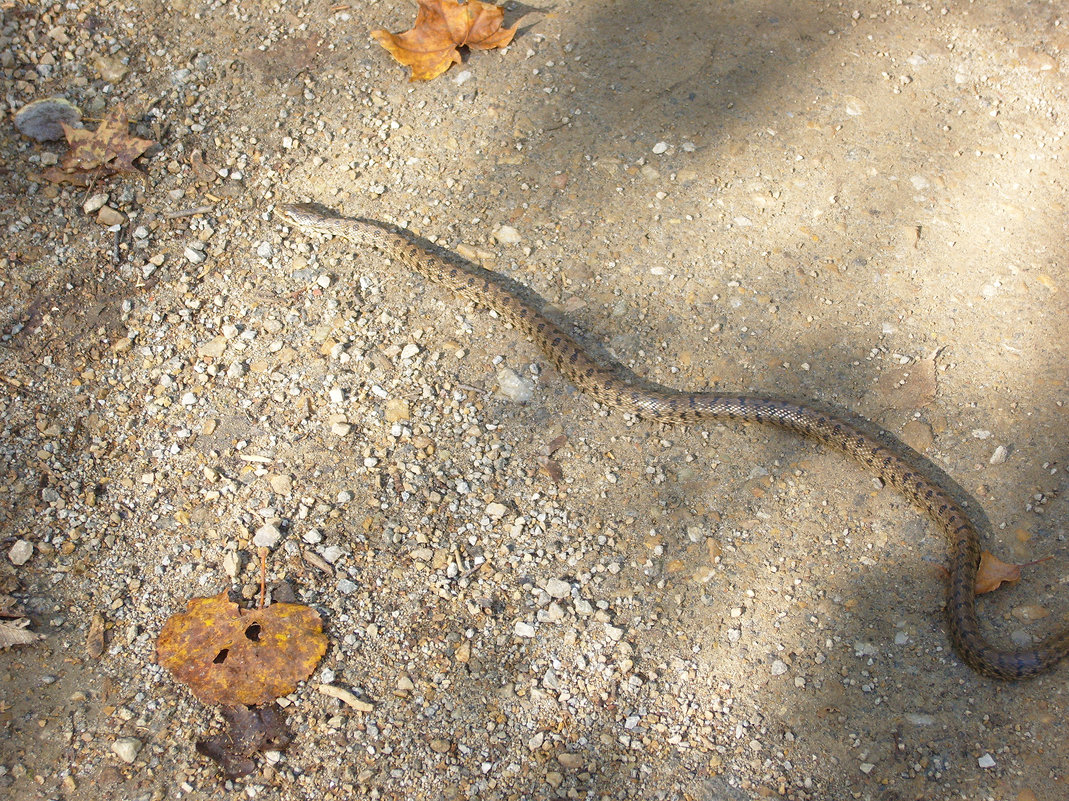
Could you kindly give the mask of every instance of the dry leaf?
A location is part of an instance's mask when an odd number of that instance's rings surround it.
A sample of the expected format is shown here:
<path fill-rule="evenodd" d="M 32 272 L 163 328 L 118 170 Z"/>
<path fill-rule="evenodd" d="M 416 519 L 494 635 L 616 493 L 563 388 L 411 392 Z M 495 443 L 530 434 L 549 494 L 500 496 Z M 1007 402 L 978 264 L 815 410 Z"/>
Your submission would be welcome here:
<path fill-rule="evenodd" d="M 556 437 L 543 448 L 543 452 L 545 456 L 549 457 L 553 456 L 555 452 L 565 445 L 568 441 L 567 435 L 561 434 Z"/>
<path fill-rule="evenodd" d="M 129 136 L 129 124 L 124 109 L 120 106 L 110 115 L 104 118 L 96 130 L 74 128 L 61 122 L 70 148 L 59 166 L 45 171 L 44 178 L 56 183 L 67 182 L 86 186 L 90 180 L 90 174 L 98 172 L 112 173 L 137 171 L 132 162 L 155 143 L 150 140 Z"/>
<path fill-rule="evenodd" d="M 260 751 L 283 749 L 293 740 L 282 720 L 277 707 L 273 705 L 258 709 L 251 709 L 243 705 L 226 706 L 222 710 L 222 714 L 228 725 L 228 730 L 224 734 L 196 742 L 196 750 L 220 764 L 228 778 L 238 778 L 249 774 L 255 769 L 254 754 Z"/>
<path fill-rule="evenodd" d="M 461 4 L 453 0 L 418 0 L 419 8 L 413 29 L 400 34 L 392 34 L 384 30 L 373 30 L 370 35 L 400 63 L 413 69 L 410 80 L 430 80 L 445 72 L 452 64 L 462 62 L 458 47 L 463 46 L 483 50 L 509 45 L 519 24 L 503 29 L 504 16 L 502 7 L 474 0 Z"/>
<path fill-rule="evenodd" d="M 1020 566 L 1003 562 L 988 552 L 984 550 L 981 555 L 981 559 L 976 578 L 975 591 L 978 595 L 993 591 L 1006 582 L 1013 582 L 1020 579 Z"/>
<path fill-rule="evenodd" d="M 104 635 L 105 627 L 105 620 L 102 614 L 96 612 L 93 616 L 87 635 L 86 644 L 86 652 L 91 658 L 96 659 L 102 655 L 105 643 Z"/>
<path fill-rule="evenodd" d="M 16 645 L 29 644 L 44 638 L 43 635 L 32 632 L 26 628 L 30 623 L 29 618 L 22 618 L 15 620 L 0 620 L 0 650 L 8 648 Z"/>
<path fill-rule="evenodd" d="M 538 462 L 539 466 L 546 474 L 550 478 L 556 483 L 560 483 L 563 479 L 563 473 L 558 463 L 553 459 L 546 457 L 539 457 Z"/>
<path fill-rule="evenodd" d="M 260 705 L 293 691 L 299 681 L 309 677 L 326 650 L 327 642 L 319 615 L 313 609 L 299 604 L 277 603 L 263 609 L 245 610 L 229 600 L 225 591 L 214 597 L 191 599 L 186 612 L 174 615 L 165 624 L 157 642 L 157 661 L 191 689 L 198 698 L 206 703 Z"/>

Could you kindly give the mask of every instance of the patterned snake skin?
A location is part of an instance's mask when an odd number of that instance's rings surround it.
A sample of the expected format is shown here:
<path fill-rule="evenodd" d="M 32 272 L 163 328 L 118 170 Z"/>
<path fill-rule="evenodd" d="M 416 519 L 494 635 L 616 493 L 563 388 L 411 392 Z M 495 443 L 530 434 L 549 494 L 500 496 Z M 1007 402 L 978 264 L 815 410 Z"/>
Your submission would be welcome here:
<path fill-rule="evenodd" d="M 1069 653 L 1069 629 L 1057 632 L 1033 648 L 1002 651 L 989 644 L 980 632 L 975 607 L 975 580 L 980 558 L 979 537 L 967 514 L 953 498 L 889 448 L 845 421 L 807 406 L 764 397 L 747 397 L 698 392 L 682 392 L 633 386 L 593 360 L 586 350 L 534 306 L 503 285 L 500 277 L 477 266 L 448 260 L 419 246 L 388 225 L 371 220 L 346 218 L 314 204 L 283 205 L 276 210 L 283 220 L 303 230 L 341 237 L 360 247 L 372 247 L 431 280 L 480 305 L 489 307 L 533 339 L 564 376 L 599 403 L 657 422 L 689 424 L 707 420 L 768 424 L 788 429 L 849 454 L 928 513 L 948 535 L 950 562 L 947 601 L 950 640 L 965 663 L 975 670 L 994 679 L 1015 680 L 1047 672 Z"/>

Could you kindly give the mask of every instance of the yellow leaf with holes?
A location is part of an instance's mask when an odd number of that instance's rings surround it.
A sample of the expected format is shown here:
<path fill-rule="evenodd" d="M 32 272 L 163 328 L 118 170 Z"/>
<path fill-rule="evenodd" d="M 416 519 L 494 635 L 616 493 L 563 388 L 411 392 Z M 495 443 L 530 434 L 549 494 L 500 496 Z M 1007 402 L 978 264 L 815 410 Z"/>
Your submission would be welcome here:
<path fill-rule="evenodd" d="M 229 599 L 225 591 L 215 597 L 190 599 L 186 612 L 175 614 L 165 624 L 157 641 L 157 662 L 190 688 L 201 701 L 208 703 L 262 705 L 294 690 L 298 682 L 309 677 L 326 650 L 327 642 L 318 613 L 303 604 L 277 603 L 264 608 L 245 610 Z"/>

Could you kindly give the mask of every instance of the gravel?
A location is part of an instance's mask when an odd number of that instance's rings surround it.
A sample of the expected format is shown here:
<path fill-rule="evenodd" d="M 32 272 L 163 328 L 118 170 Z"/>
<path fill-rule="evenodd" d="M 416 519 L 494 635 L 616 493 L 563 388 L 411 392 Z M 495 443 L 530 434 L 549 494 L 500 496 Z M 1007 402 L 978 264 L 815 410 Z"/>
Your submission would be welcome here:
<path fill-rule="evenodd" d="M 0 66 L 10 112 L 39 97 L 68 96 L 90 125 L 124 101 L 136 135 L 161 143 L 139 162 L 145 175 L 99 177 L 91 188 L 52 185 L 40 177 L 65 151 L 6 130 L 0 337 L 5 594 L 46 638 L 5 652 L 0 786 L 13 797 L 143 799 L 218 795 L 220 775 L 193 745 L 222 724 L 154 662 L 155 637 L 167 616 L 227 587 L 254 605 L 263 546 L 274 598 L 288 591 L 323 614 L 332 646 L 313 679 L 279 702 L 296 742 L 259 758 L 254 775 L 225 789 L 255 798 L 1056 798 L 1063 794 L 1064 669 L 1026 685 L 1000 685 L 975 677 L 950 650 L 942 617 L 944 537 L 896 493 L 835 453 L 772 429 L 656 427 L 598 407 L 560 379 L 550 360 L 499 320 L 371 253 L 286 230 L 270 213 L 274 203 L 307 198 L 398 225 L 530 287 L 580 339 L 648 382 L 797 397 L 862 414 L 910 444 L 985 510 L 985 547 L 1029 566 L 1018 585 L 980 600 L 984 628 L 996 642 L 1032 642 L 1065 618 L 1067 483 L 1064 443 L 1066 275 L 1062 263 L 1066 27 L 1055 5 L 1013 11 L 989 4 L 727 7 L 678 3 L 667 14 L 566 2 L 549 16 L 528 10 L 521 35 L 506 52 L 476 52 L 438 83 L 415 85 L 365 38 L 369 28 L 403 26 L 410 7 L 287 5 L 285 10 L 180 1 L 164 6 L 56 6 L 2 16 Z M 104 652 L 88 657 L 85 638 L 95 613 L 106 619 Z"/>

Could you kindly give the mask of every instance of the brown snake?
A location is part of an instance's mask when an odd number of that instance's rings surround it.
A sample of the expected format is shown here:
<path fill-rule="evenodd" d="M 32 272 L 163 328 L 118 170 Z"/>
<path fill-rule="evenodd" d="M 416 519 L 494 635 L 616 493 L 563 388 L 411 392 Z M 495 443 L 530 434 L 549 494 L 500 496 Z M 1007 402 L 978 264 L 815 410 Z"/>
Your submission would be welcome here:
<path fill-rule="evenodd" d="M 764 397 L 749 397 L 632 386 L 588 355 L 587 351 L 536 307 L 503 285 L 501 277 L 474 265 L 448 260 L 415 244 L 391 226 L 371 220 L 346 218 L 314 204 L 282 205 L 276 210 L 284 220 L 301 229 L 341 237 L 358 246 L 369 246 L 481 306 L 487 306 L 531 337 L 553 362 L 558 371 L 597 402 L 655 422 L 689 424 L 707 419 L 776 425 L 848 453 L 927 512 L 947 532 L 950 558 L 947 603 L 950 639 L 965 663 L 981 674 L 1008 681 L 1037 675 L 1048 671 L 1069 654 L 1069 629 L 1054 633 L 1034 648 L 1002 651 L 989 644 L 979 630 L 975 606 L 975 580 L 980 559 L 979 538 L 976 529 L 960 505 L 945 491 L 908 464 L 901 456 L 846 421 L 807 406 Z"/>

